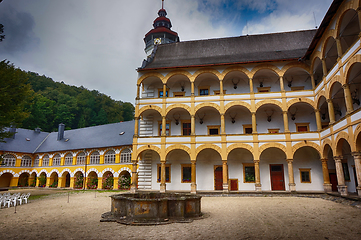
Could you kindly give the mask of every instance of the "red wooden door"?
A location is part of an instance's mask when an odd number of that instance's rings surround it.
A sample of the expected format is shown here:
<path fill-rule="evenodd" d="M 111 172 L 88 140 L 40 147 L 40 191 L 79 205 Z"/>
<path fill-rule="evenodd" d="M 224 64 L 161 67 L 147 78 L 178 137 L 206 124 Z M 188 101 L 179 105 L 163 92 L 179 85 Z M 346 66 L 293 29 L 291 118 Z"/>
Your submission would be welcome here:
<path fill-rule="evenodd" d="M 215 168 L 215 173 L 214 171 L 215 179 L 215 190 L 223 190 L 223 171 L 222 166 L 219 166 Z"/>
<path fill-rule="evenodd" d="M 335 173 L 331 173 L 329 174 L 330 182 L 332 185 L 332 190 L 333 192 L 337 192 L 338 190 L 337 186 L 338 184 L 337 179 L 337 175 Z"/>
<path fill-rule="evenodd" d="M 270 165 L 271 184 L 272 191 L 273 190 L 285 190 L 284 177 L 283 165 L 281 164 L 282 165 L 276 164 L 278 165 L 272 164 L 274 165 Z"/>
<path fill-rule="evenodd" d="M 231 179 L 230 181 L 231 189 L 229 190 L 233 191 L 237 191 L 238 189 L 238 179 Z"/>

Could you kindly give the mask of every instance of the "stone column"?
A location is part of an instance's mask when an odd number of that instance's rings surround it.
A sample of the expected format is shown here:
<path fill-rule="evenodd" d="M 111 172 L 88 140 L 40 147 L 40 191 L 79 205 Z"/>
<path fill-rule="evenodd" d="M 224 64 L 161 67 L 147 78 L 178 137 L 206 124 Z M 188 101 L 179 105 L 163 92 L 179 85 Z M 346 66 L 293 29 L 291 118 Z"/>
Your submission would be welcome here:
<path fill-rule="evenodd" d="M 328 159 L 321 159 L 322 164 L 322 168 L 324 181 L 324 191 L 327 192 L 332 192 L 332 184 L 330 184 L 329 174 L 328 167 L 328 163 L 327 165 Z"/>
<path fill-rule="evenodd" d="M 40 181 L 39 180 L 39 176 L 41 175 L 37 176 L 36 181 L 36 187 L 39 187 Z"/>
<path fill-rule="evenodd" d="M 332 99 L 327 99 L 328 106 L 328 110 L 329 114 L 330 124 L 333 124 L 335 121 L 335 116 L 333 104 Z"/>
<path fill-rule="evenodd" d="M 324 57 L 321 61 L 322 61 L 323 76 L 327 76 L 327 70 L 326 61 Z"/>
<path fill-rule="evenodd" d="M 191 115 L 191 135 L 195 135 L 195 115 Z"/>
<path fill-rule="evenodd" d="M 250 93 L 253 93 L 254 92 L 253 87 L 253 78 L 250 78 L 249 81 L 250 89 Z"/>
<path fill-rule="evenodd" d="M 192 160 L 191 163 L 191 192 L 192 194 L 196 194 L 197 192 L 196 175 L 196 160 Z"/>
<path fill-rule="evenodd" d="M 259 164 L 260 160 L 254 160 L 255 174 L 255 190 L 258 192 L 262 191 L 261 190 L 261 186 L 260 173 L 260 169 Z"/>
<path fill-rule="evenodd" d="M 136 117 L 134 118 L 135 122 L 134 133 L 134 137 L 138 137 L 139 135 L 139 117 Z"/>
<path fill-rule="evenodd" d="M 192 96 L 196 95 L 194 93 L 195 88 L 194 87 L 194 82 L 191 82 L 191 96 Z"/>
<path fill-rule="evenodd" d="M 66 179 L 64 177 L 58 177 L 58 188 L 60 188 L 64 187 L 63 184 L 64 186 L 63 181 Z"/>
<path fill-rule="evenodd" d="M 280 81 L 280 87 L 281 91 L 284 91 L 284 84 L 283 77 L 281 76 L 279 77 Z"/>
<path fill-rule="evenodd" d="M 61 160 L 60 165 L 63 166 L 64 166 L 65 162 L 65 156 L 61 156 Z"/>
<path fill-rule="evenodd" d="M 163 98 L 166 98 L 166 94 L 167 96 L 166 92 L 167 88 L 166 90 L 166 84 L 163 84 Z"/>
<path fill-rule="evenodd" d="M 50 185 L 51 177 L 47 177 L 46 180 L 46 186 L 44 187 L 48 188 L 49 188 L 49 187 L 51 184 Z"/>
<path fill-rule="evenodd" d="M 319 109 L 315 109 L 314 111 L 315 111 L 316 122 L 317 126 L 317 131 L 321 131 L 322 129 L 322 125 L 320 113 Z"/>
<path fill-rule="evenodd" d="M 119 177 L 114 177 L 113 180 L 113 188 L 114 190 L 118 190 L 119 188 Z"/>
<path fill-rule="evenodd" d="M 352 155 L 354 159 L 355 165 L 356 174 L 358 186 L 357 187 L 358 196 L 360 197 L 361 195 L 361 152 L 353 152 Z"/>
<path fill-rule="evenodd" d="M 342 55 L 342 50 L 341 43 L 339 35 L 335 40 L 336 41 L 336 45 L 338 57 L 337 60 L 339 61 L 341 59 Z"/>
<path fill-rule="evenodd" d="M 166 178 L 166 168 L 165 161 L 161 161 L 161 176 L 160 191 L 161 193 L 165 193 L 166 189 L 166 182 L 165 184 Z"/>
<path fill-rule="evenodd" d="M 296 187 L 295 187 L 296 185 L 294 181 L 293 163 L 293 159 L 287 159 L 288 167 L 289 183 L 289 188 L 291 192 L 292 192 L 296 191 Z"/>
<path fill-rule="evenodd" d="M 137 94 L 136 99 L 140 99 L 140 84 L 137 84 Z"/>
<path fill-rule="evenodd" d="M 223 80 L 220 79 L 220 95 L 224 95 L 223 88 Z"/>
<path fill-rule="evenodd" d="M 70 177 L 70 186 L 69 187 L 73 189 L 74 187 L 74 177 Z M 38 185 L 38 181 L 37 179 L 37 183 Z"/>
<path fill-rule="evenodd" d="M 284 132 L 291 132 L 289 131 L 288 116 L 287 111 L 283 111 L 284 128 Z"/>
<path fill-rule="evenodd" d="M 345 184 L 344 173 L 342 165 L 342 157 L 340 156 L 335 156 L 334 158 L 336 167 L 336 171 L 338 183 L 338 189 L 339 193 L 343 196 L 347 196 L 348 194 L 347 190 L 347 186 Z"/>
<path fill-rule="evenodd" d="M 17 187 L 18 185 L 18 183 L 19 177 L 12 177 L 10 183 L 10 187 Z"/>
<path fill-rule="evenodd" d="M 227 192 L 229 191 L 228 186 L 228 169 L 227 160 L 222 160 L 223 166 L 222 165 L 223 183 L 223 192 Z"/>
<path fill-rule="evenodd" d="M 252 131 L 253 135 L 255 133 L 257 133 L 257 129 L 256 116 L 256 112 L 252 112 Z"/>
<path fill-rule="evenodd" d="M 311 79 L 312 89 L 315 89 L 316 85 L 315 83 L 313 74 L 311 74 Z"/>
<path fill-rule="evenodd" d="M 166 136 L 166 118 L 164 115 L 162 118 L 162 131 L 161 135 L 164 136 Z"/>
<path fill-rule="evenodd" d="M 353 105 L 350 89 L 348 84 L 345 84 L 341 87 L 343 87 L 344 91 L 346 107 L 347 111 L 346 114 L 348 114 L 352 112 L 353 110 Z"/>
<path fill-rule="evenodd" d="M 98 177 L 98 182 L 97 189 L 102 189 L 103 177 Z"/>
<path fill-rule="evenodd" d="M 137 163 L 136 161 L 132 161 L 132 170 L 131 183 L 131 187 L 130 192 L 132 193 L 136 193 L 137 191 L 137 183 L 136 185 L 137 178 L 136 180 L 137 174 Z"/>
<path fill-rule="evenodd" d="M 226 133 L 225 128 L 225 118 L 223 112 L 221 115 L 221 134 L 225 134 Z"/>

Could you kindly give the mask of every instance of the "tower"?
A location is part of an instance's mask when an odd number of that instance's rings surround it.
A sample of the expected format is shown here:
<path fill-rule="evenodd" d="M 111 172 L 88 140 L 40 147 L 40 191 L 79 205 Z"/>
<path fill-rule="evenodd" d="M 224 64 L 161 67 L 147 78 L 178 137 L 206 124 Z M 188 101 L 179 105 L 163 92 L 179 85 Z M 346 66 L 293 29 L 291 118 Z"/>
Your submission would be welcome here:
<path fill-rule="evenodd" d="M 164 8 L 164 0 L 162 0 L 162 7 L 158 12 L 158 17 L 154 20 L 153 25 L 154 28 L 149 31 L 145 36 L 144 38 L 145 46 L 145 51 L 148 57 L 152 52 L 153 50 L 155 45 L 164 44 L 168 43 L 179 42 L 179 38 L 177 33 L 171 30 L 172 25 L 170 19 L 166 17 L 167 13 L 165 9 Z"/>

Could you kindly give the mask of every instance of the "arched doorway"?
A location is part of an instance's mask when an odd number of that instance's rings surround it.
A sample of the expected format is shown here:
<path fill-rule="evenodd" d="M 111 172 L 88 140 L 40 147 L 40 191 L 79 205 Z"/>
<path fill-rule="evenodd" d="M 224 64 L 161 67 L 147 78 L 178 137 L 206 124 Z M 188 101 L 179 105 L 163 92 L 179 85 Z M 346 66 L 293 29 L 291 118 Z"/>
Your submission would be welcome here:
<path fill-rule="evenodd" d="M 85 175 L 81 172 L 79 171 L 75 173 L 74 178 L 74 187 L 75 189 L 79 189 L 83 188 L 84 176 Z"/>
<path fill-rule="evenodd" d="M 29 185 L 29 173 L 23 172 L 25 173 L 22 173 L 19 177 L 18 183 L 18 187 L 28 187 Z"/>
<path fill-rule="evenodd" d="M 112 172 L 108 171 L 103 174 L 102 185 L 102 189 L 113 189 L 114 181 L 114 177 Z"/>
<path fill-rule="evenodd" d="M 45 187 L 46 185 L 47 177 L 46 173 L 42 172 L 40 175 L 38 181 L 39 179 L 39 185 L 37 186 L 41 187 Z"/>
<path fill-rule="evenodd" d="M 197 189 L 204 190 L 223 190 L 223 173 L 222 160 L 221 156 L 219 152 L 211 148 L 206 148 L 199 152 L 196 159 L 197 166 L 196 169 L 196 175 Z"/>
<path fill-rule="evenodd" d="M 230 189 L 231 191 L 242 190 L 250 190 L 250 191 L 255 189 L 255 170 L 254 166 L 253 155 L 248 149 L 242 148 L 236 148 L 231 151 L 228 155 L 227 159 L 229 179 Z"/>
<path fill-rule="evenodd" d="M 10 187 L 10 184 L 13 177 L 13 174 L 9 173 L 5 173 L 1 175 L 0 178 L 0 187 Z"/>
<path fill-rule="evenodd" d="M 288 170 L 286 161 L 286 155 L 284 151 L 279 148 L 271 147 L 266 149 L 261 153 L 260 158 L 260 171 L 262 187 L 262 190 L 283 191 L 288 189 L 288 176 Z"/>
<path fill-rule="evenodd" d="M 58 187 L 58 174 L 55 172 L 53 172 L 50 177 L 49 187 L 56 188 Z"/>
<path fill-rule="evenodd" d="M 130 188 L 131 180 L 131 176 L 129 172 L 124 170 L 125 171 L 123 171 L 119 174 L 118 187 L 121 190 L 129 190 Z"/>

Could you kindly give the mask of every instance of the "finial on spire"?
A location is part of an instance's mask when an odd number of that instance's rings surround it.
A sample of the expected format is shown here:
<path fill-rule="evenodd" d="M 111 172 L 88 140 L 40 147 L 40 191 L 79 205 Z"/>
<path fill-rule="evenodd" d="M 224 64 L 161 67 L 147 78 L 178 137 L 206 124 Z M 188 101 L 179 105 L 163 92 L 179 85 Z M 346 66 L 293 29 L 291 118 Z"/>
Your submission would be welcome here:
<path fill-rule="evenodd" d="M 164 9 L 164 0 L 162 0 L 162 9 Z"/>

